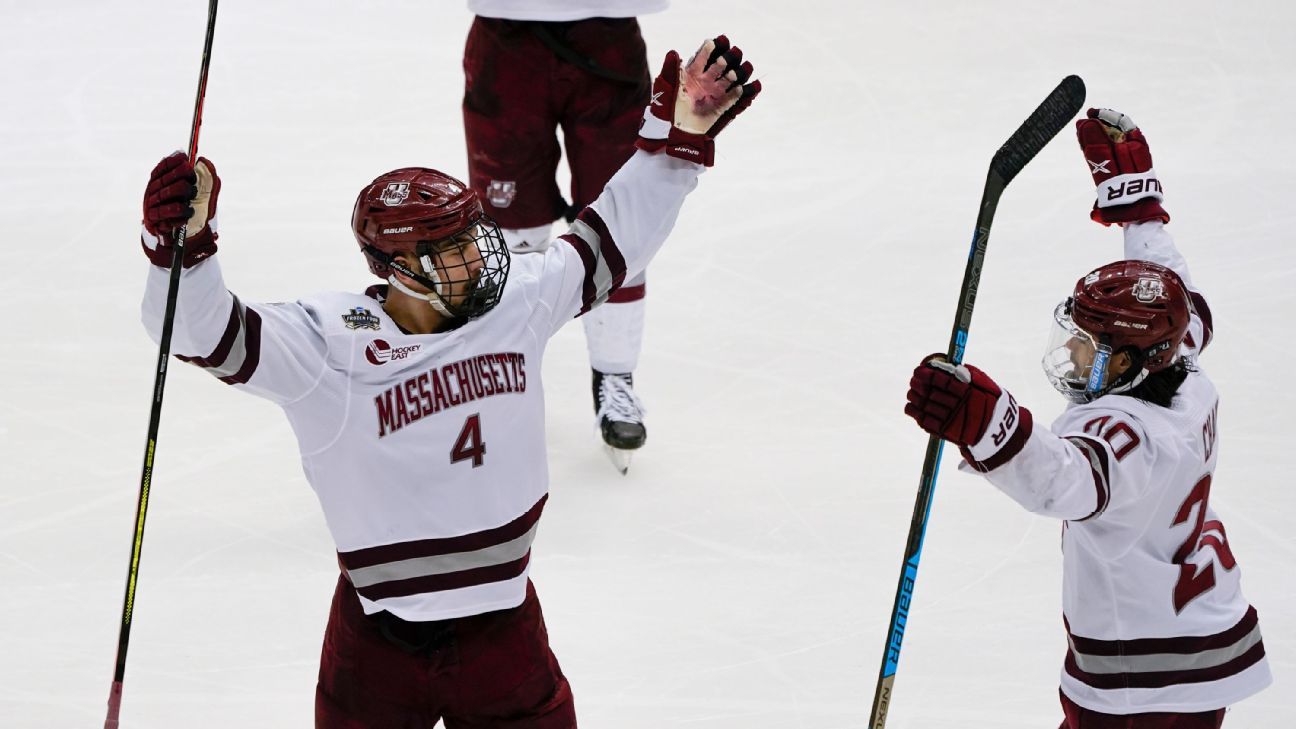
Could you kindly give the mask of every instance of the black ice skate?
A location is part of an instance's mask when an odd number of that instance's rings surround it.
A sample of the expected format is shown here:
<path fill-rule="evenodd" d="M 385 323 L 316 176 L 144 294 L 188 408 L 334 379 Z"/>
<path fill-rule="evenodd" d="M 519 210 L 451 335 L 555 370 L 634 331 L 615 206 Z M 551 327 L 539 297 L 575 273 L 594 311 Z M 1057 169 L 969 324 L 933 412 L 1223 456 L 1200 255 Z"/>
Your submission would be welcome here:
<path fill-rule="evenodd" d="M 613 464 L 623 475 L 627 473 L 633 452 L 643 446 L 646 440 L 646 431 L 643 421 L 645 409 L 633 390 L 633 377 L 631 373 L 617 374 L 603 373 L 593 369 L 592 386 L 596 416 L 607 453 Z"/>

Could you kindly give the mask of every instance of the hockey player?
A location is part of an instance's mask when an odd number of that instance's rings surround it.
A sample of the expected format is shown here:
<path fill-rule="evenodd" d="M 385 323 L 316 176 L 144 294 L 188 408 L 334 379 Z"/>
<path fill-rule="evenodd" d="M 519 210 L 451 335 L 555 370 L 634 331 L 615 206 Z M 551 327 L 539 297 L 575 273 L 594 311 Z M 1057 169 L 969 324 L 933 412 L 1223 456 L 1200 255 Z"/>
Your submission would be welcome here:
<path fill-rule="evenodd" d="M 470 185 L 482 198 L 486 211 L 500 224 L 505 241 L 514 253 L 543 252 L 551 243 L 553 221 L 565 217 L 570 224 L 578 212 L 596 198 L 612 175 L 633 152 L 642 108 L 649 102 L 650 77 L 645 45 L 635 16 L 666 9 L 668 0 L 471 0 L 467 4 L 476 15 L 464 51 L 465 91 L 463 106 Z M 609 297 L 606 304 L 581 317 L 589 353 L 596 418 L 609 457 L 624 475 L 633 453 L 645 443 L 644 407 L 634 389 L 633 375 L 642 349 L 646 289 L 644 272 L 637 272 Z M 566 204 L 554 178 L 560 157 L 556 130 L 561 127 L 571 179 L 571 205 Z"/>
<path fill-rule="evenodd" d="M 1145 139 L 1127 115 L 1093 108 L 1077 124 L 1077 135 L 1099 192 L 1091 217 L 1102 224 L 1123 226 L 1126 260 L 1102 266 L 1083 277 L 1053 313 L 1055 327 L 1042 364 L 1050 382 L 1072 403 L 1048 430 L 1036 425 L 1030 411 L 975 366 L 954 366 L 935 354 L 914 369 L 905 410 L 925 430 L 959 446 L 966 463 L 1027 510 L 1063 520 L 1063 607 L 1068 646 L 1059 692 L 1065 715 L 1061 729 L 1212 729 L 1221 726 L 1226 707 L 1263 689 L 1271 680 L 1256 614 L 1240 590 L 1240 572 L 1220 519 L 1211 507 L 1212 477 L 1219 454 L 1219 395 L 1197 362 L 1212 337 L 1211 316 L 1165 226 L 1169 219 Z"/>
<path fill-rule="evenodd" d="M 324 293 L 289 303 L 249 304 L 227 291 L 216 259 L 216 206 L 221 183 L 211 162 L 174 153 L 155 167 L 145 195 L 143 247 L 152 264 L 142 310 L 146 328 L 156 338 L 162 328 L 171 232 L 187 221 L 189 235 L 175 319 L 173 351 L 223 381 L 281 405 L 298 440 L 305 475 L 321 504 L 342 567 L 323 645 L 316 701 L 316 727 L 432 726 L 442 718 L 448 727 L 574 727 L 572 693 L 548 645 L 543 617 L 527 573 L 531 547 L 548 490 L 540 361 L 548 340 L 566 321 L 606 301 L 627 279 L 642 271 L 672 227 L 684 200 L 713 156 L 713 139 L 759 92 L 759 82 L 747 83 L 751 68 L 722 36 L 706 43 L 686 65 L 673 50 L 667 55 L 634 154 L 560 239 L 542 253 L 511 258 L 500 233 L 473 190 L 448 175 L 426 168 L 405 168 L 382 174 L 360 192 L 352 216 L 353 231 L 371 271 L 388 282 L 362 294 Z"/>

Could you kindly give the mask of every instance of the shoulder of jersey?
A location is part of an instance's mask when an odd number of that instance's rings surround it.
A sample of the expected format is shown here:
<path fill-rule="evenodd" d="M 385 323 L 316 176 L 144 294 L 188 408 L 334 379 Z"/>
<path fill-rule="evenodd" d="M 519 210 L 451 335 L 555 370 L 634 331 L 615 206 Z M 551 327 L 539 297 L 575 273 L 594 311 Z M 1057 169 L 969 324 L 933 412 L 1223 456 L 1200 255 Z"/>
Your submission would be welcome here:
<path fill-rule="evenodd" d="M 324 292 L 305 297 L 299 301 L 325 337 L 348 334 L 363 335 L 371 333 L 379 333 L 402 336 L 399 329 L 383 309 L 381 302 L 367 295 L 347 292 Z"/>
<path fill-rule="evenodd" d="M 1151 405 L 1135 398 L 1119 395 L 1105 395 L 1097 400 L 1069 408 L 1058 418 L 1054 426 L 1055 432 L 1074 432 L 1090 429 L 1097 421 L 1105 424 L 1109 422 L 1122 421 L 1138 429 L 1143 429 L 1146 421 L 1155 417 L 1155 409 L 1159 406 Z"/>

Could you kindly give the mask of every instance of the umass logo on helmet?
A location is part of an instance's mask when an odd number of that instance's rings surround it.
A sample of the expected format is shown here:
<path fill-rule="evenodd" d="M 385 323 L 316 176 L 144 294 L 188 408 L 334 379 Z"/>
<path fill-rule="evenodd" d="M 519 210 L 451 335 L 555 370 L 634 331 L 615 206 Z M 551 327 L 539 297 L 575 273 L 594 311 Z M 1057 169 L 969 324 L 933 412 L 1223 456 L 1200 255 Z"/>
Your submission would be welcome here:
<path fill-rule="evenodd" d="M 392 182 L 387 184 L 380 197 L 381 201 L 388 206 L 398 206 L 408 198 L 410 186 L 409 182 Z"/>
<path fill-rule="evenodd" d="M 1167 297 L 1164 283 L 1160 278 L 1148 277 L 1143 277 L 1138 280 L 1133 289 L 1133 293 L 1136 300 L 1142 303 L 1151 303 L 1159 299 Z"/>

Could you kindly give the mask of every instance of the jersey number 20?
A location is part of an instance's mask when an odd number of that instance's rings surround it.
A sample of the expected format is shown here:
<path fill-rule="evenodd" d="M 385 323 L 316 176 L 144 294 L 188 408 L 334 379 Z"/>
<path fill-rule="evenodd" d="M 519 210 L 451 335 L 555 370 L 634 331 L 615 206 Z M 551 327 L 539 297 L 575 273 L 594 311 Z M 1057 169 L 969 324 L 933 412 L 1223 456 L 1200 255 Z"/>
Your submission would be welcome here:
<path fill-rule="evenodd" d="M 1224 527 L 1219 520 L 1206 520 L 1206 514 L 1212 477 L 1209 473 L 1197 482 L 1177 512 L 1172 527 L 1187 522 L 1196 509 L 1193 529 L 1174 555 L 1173 562 L 1180 566 L 1180 575 L 1174 587 L 1173 598 L 1176 613 L 1180 613 L 1191 601 L 1213 588 L 1216 583 L 1214 560 L 1201 565 L 1186 560 L 1205 546 L 1213 548 L 1218 562 L 1226 571 L 1231 570 L 1237 565 L 1229 547 Z"/>

